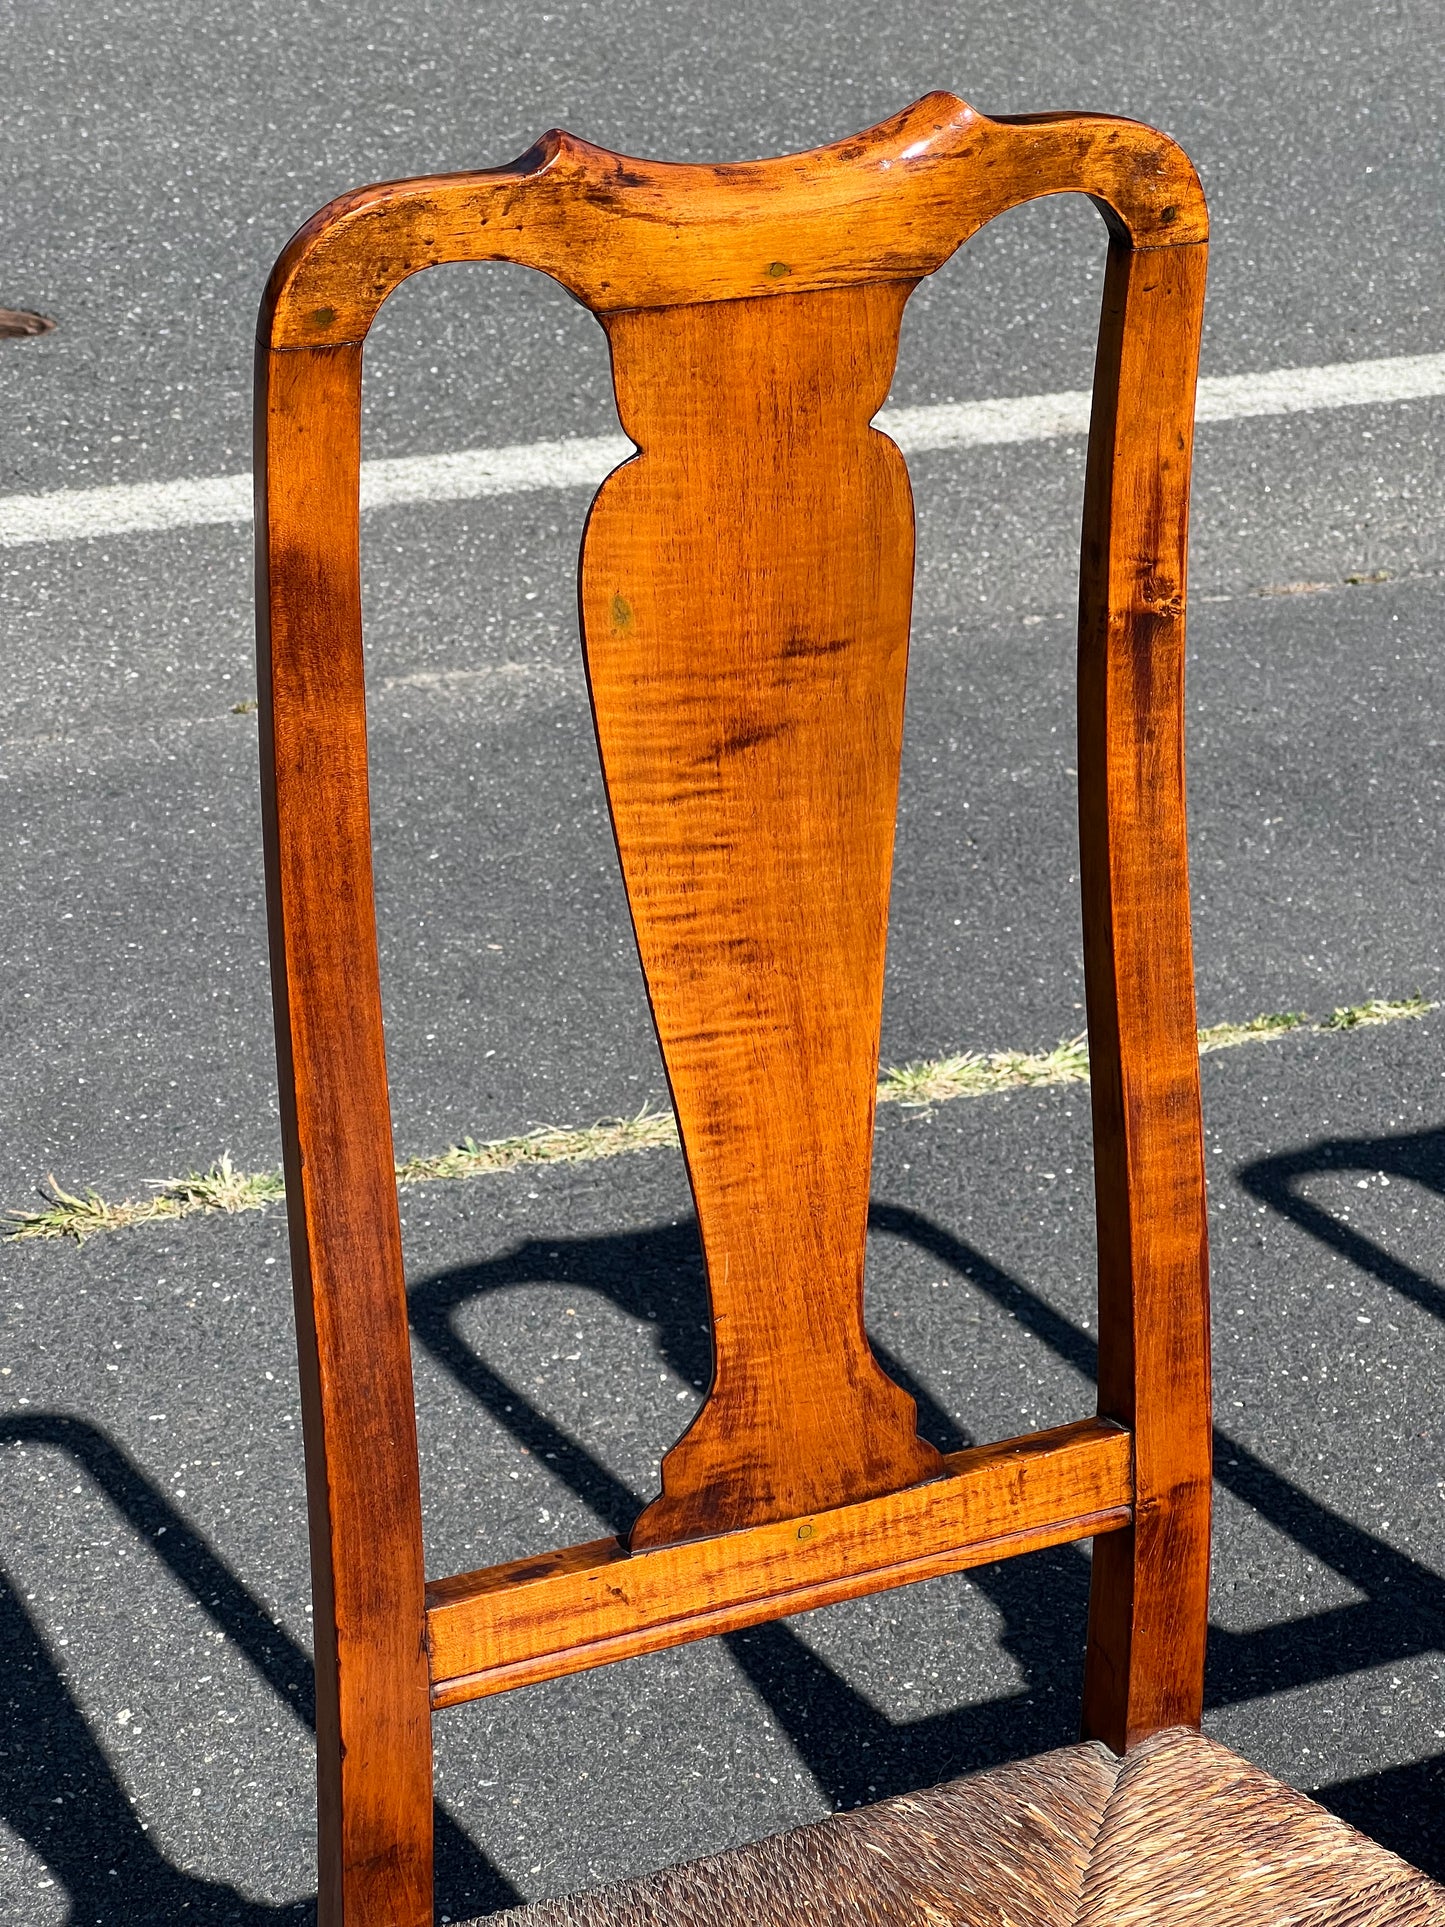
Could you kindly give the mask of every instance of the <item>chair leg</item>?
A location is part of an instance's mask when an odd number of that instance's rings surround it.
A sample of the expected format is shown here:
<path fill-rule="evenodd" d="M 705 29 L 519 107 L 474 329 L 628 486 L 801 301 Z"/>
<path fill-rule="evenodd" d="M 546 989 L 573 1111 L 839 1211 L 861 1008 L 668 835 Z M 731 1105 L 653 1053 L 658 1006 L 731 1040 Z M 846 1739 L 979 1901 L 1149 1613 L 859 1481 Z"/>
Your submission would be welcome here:
<path fill-rule="evenodd" d="M 318 1859 L 317 1927 L 433 1927 L 433 1822 L 429 1707 L 411 1735 L 413 1744 L 364 1757 L 344 1745 L 340 1700 L 360 1698 L 357 1692 L 330 1695 L 332 1707 L 323 1709 L 318 1665 L 317 1723 Z"/>
<path fill-rule="evenodd" d="M 1195 1602 L 1199 1576 L 1207 1580 L 1208 1502 L 1201 1522 L 1175 1519 L 1164 1529 L 1131 1528 L 1094 1541 L 1081 1737 L 1101 1740 L 1119 1754 L 1152 1733 L 1169 1728 L 1198 1727 L 1202 1705 L 1205 1615 Z M 1180 1562 L 1178 1539 L 1204 1542 L 1205 1559 Z M 1176 1614 L 1181 1594 L 1186 1611 Z"/>

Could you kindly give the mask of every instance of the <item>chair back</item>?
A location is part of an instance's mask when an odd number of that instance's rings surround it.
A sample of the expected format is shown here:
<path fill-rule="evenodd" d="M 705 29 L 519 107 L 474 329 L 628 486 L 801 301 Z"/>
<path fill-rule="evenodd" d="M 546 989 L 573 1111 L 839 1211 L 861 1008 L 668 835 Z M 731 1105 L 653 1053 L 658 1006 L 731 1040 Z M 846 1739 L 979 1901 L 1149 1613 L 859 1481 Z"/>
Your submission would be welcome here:
<path fill-rule="evenodd" d="M 1084 1729 L 1119 1749 L 1160 1727 L 1197 1723 L 1201 1698 L 1210 1460 L 1204 1193 L 1185 844 L 1182 719 L 1186 520 L 1207 222 L 1197 178 L 1177 146 L 1140 124 L 1079 114 L 992 121 L 941 92 L 856 139 L 752 166 L 674 166 L 624 159 L 557 131 L 508 168 L 371 187 L 331 203 L 295 236 L 272 273 L 259 322 L 257 467 L 265 836 L 288 1200 L 299 1332 L 315 1591 L 323 1927 L 420 1927 L 431 1920 L 432 1708 L 1051 1543 L 1094 1537 Z M 592 505 L 581 556 L 581 624 L 606 795 L 700 1225 L 712 1311 L 713 1382 L 629 1536 L 425 1583 L 409 1344 L 373 909 L 358 555 L 361 345 L 381 301 L 408 275 L 441 262 L 504 259 L 553 275 L 607 330 L 620 419 L 639 452 L 606 480 Z M 870 422 L 886 399 L 907 296 L 981 225 L 1015 204 L 1058 191 L 1090 194 L 1110 232 L 1084 509 L 1079 662 L 1080 839 L 1099 1237 L 1099 1412 L 1056 1430 L 945 1457 L 918 1435 L 914 1402 L 877 1364 L 863 1325 L 864 1253 L 913 568 L 913 510 L 903 456 Z"/>

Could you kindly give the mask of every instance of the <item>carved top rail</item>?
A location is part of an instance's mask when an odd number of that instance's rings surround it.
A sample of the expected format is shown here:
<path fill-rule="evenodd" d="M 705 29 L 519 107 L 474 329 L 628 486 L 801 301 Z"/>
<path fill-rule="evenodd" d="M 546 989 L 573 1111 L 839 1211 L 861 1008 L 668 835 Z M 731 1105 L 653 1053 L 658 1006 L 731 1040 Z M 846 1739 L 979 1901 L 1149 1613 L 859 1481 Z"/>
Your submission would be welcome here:
<path fill-rule="evenodd" d="M 946 92 L 936 92 L 864 134 L 811 152 L 763 162 L 714 165 L 668 164 L 620 157 L 556 129 L 506 168 L 377 185 L 335 200 L 302 228 L 279 259 L 268 291 L 275 348 L 334 346 L 362 341 L 379 305 L 405 277 L 441 262 L 504 260 L 542 269 L 598 314 L 918 278 L 936 270 L 973 232 L 1009 208 L 1044 194 L 1084 191 L 1136 250 L 1205 241 L 1208 218 L 1197 177 L 1182 149 L 1150 128 L 1121 118 L 1075 114 L 989 119 Z"/>

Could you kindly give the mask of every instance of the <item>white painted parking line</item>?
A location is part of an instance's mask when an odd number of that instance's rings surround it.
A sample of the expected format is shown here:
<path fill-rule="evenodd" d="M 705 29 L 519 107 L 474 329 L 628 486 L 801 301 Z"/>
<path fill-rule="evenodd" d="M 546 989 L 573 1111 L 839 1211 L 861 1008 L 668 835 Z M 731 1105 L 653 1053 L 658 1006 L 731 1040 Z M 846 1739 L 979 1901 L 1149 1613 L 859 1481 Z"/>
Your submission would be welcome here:
<path fill-rule="evenodd" d="M 542 490 L 594 487 L 633 450 L 625 437 L 611 436 L 547 441 L 437 455 L 366 462 L 362 470 L 362 508 L 472 499 Z M 251 478 L 245 474 L 166 483 L 125 485 L 0 498 L 0 547 L 249 522 L 252 514 Z M 1198 387 L 1198 419 L 1205 423 L 1391 403 L 1445 395 L 1444 353 L 1202 378 Z M 1090 398 L 1086 391 L 1067 392 L 883 411 L 877 420 L 906 453 L 1037 441 L 1084 434 L 1088 426 Z"/>

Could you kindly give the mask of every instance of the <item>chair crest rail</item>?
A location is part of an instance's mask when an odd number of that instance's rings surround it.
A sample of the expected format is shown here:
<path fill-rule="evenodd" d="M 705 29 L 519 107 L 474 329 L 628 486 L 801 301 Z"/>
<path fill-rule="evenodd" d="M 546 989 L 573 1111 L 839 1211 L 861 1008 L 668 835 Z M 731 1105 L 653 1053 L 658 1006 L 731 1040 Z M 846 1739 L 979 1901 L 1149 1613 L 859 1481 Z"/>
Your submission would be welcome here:
<path fill-rule="evenodd" d="M 302 228 L 279 259 L 267 293 L 271 346 L 292 349 L 360 343 L 384 298 L 408 275 L 445 262 L 505 260 L 547 272 L 596 313 L 738 299 L 925 276 L 938 268 L 968 237 L 1001 212 L 1037 196 L 1071 191 L 1089 194 L 1134 249 L 1180 246 L 1207 240 L 1207 216 L 1197 177 L 1183 150 L 1155 130 L 1119 117 L 1069 114 L 990 119 L 947 92 L 935 92 L 870 131 L 827 147 L 770 161 L 713 165 L 662 163 L 618 156 L 559 129 L 548 132 L 521 158 L 502 168 L 376 185 L 336 199 Z"/>

